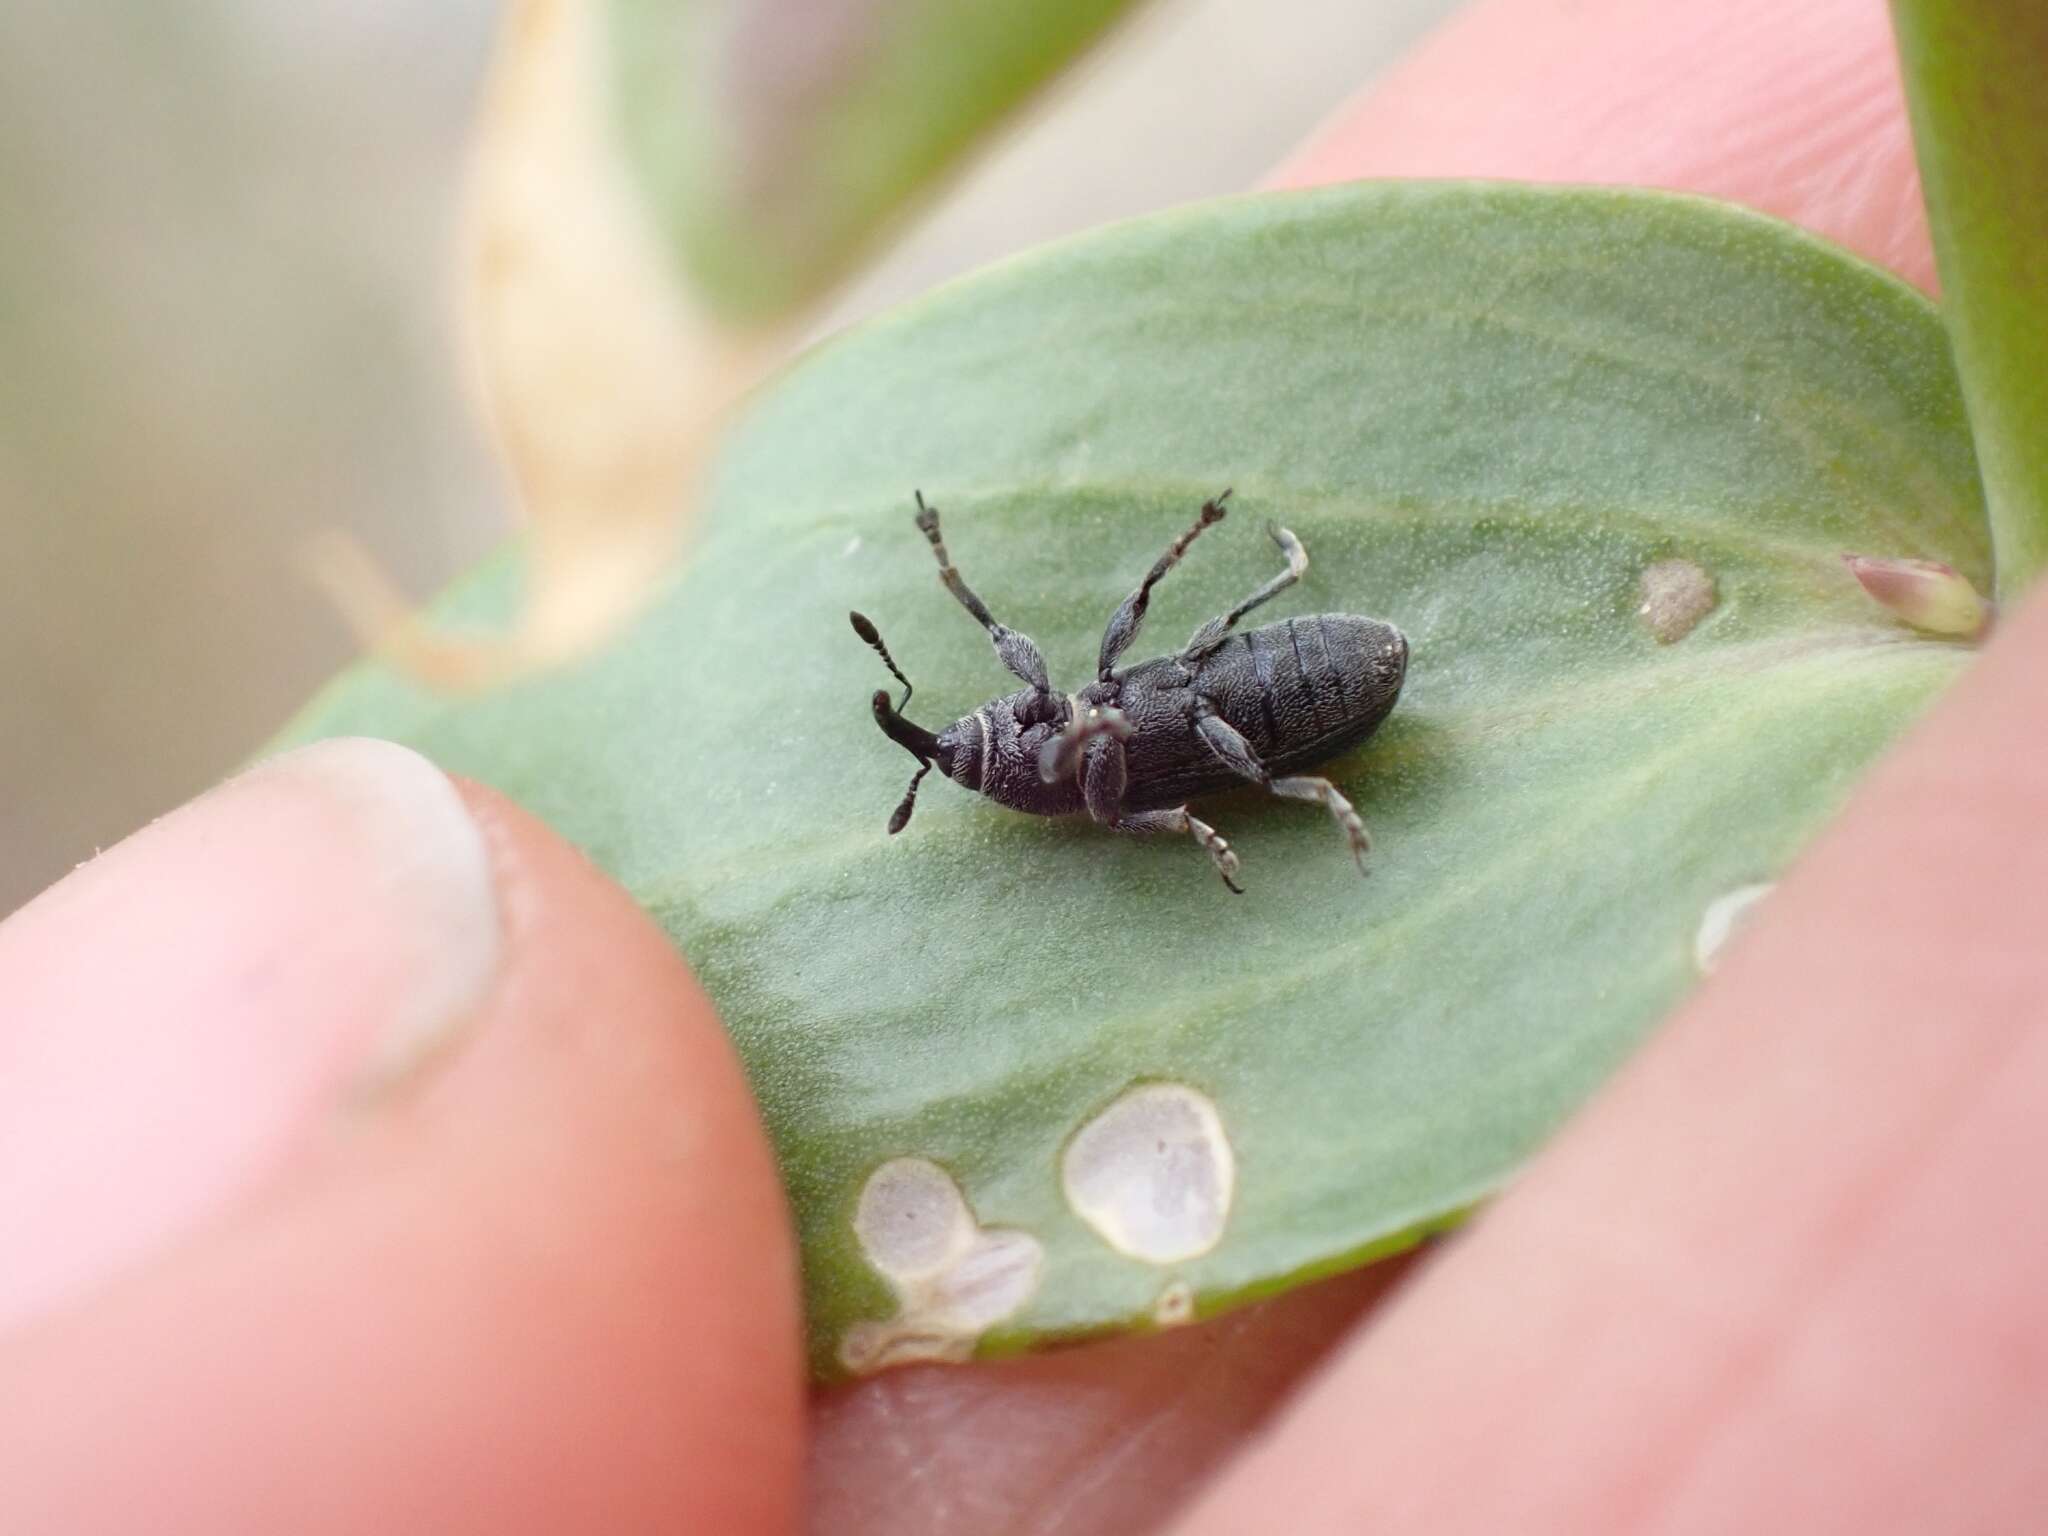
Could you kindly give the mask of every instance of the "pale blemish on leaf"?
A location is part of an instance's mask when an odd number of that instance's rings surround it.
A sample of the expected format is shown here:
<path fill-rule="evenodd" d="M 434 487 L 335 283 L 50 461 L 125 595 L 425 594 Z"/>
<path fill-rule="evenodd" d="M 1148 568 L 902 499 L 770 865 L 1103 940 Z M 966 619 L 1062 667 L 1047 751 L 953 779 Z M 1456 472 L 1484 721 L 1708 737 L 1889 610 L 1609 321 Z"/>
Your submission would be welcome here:
<path fill-rule="evenodd" d="M 1733 935 L 1748 918 L 1758 903 L 1775 888 L 1770 882 L 1742 886 L 1712 901 L 1703 914 L 1694 940 L 1693 955 L 1696 968 L 1703 975 L 1712 971 L 1722 950 Z"/>
<path fill-rule="evenodd" d="M 1195 1314 L 1195 1295 L 1192 1287 L 1185 1281 L 1174 1281 L 1162 1289 L 1154 1304 L 1154 1323 L 1161 1328 L 1175 1327 L 1191 1322 Z"/>
<path fill-rule="evenodd" d="M 1994 610 L 1967 578 L 1945 562 L 1914 558 L 1884 558 L 1844 554 L 1844 563 L 1865 591 L 1874 600 L 1908 624 L 1926 633 L 1968 639 L 1981 638 L 1990 626 Z"/>
<path fill-rule="evenodd" d="M 1669 645 L 1685 637 L 1715 606 L 1717 597 L 1714 579 L 1698 565 L 1681 557 L 1654 562 L 1643 571 L 1641 581 L 1641 604 L 1636 612 L 1659 643 Z"/>
<path fill-rule="evenodd" d="M 1044 1250 L 1036 1238 L 1015 1229 L 982 1229 L 950 1174 L 929 1159 L 897 1158 L 874 1170 L 863 1188 L 852 1225 L 864 1256 L 895 1292 L 900 1307 L 895 1317 L 886 1321 L 862 1320 L 845 1330 L 838 1354 L 846 1369 L 858 1375 L 919 1360 L 962 1360 L 971 1356 L 981 1333 L 1017 1312 L 1037 1289 Z"/>
<path fill-rule="evenodd" d="M 1215 1105 L 1200 1091 L 1180 1084 L 1148 1083 L 1131 1089 L 1082 1127 L 1068 1144 L 1061 1162 L 1062 1190 L 1071 1209 L 1116 1251 L 1153 1264 L 1169 1264 L 1199 1256 L 1215 1246 L 1224 1231 L 1234 1191 L 1234 1155 Z"/>

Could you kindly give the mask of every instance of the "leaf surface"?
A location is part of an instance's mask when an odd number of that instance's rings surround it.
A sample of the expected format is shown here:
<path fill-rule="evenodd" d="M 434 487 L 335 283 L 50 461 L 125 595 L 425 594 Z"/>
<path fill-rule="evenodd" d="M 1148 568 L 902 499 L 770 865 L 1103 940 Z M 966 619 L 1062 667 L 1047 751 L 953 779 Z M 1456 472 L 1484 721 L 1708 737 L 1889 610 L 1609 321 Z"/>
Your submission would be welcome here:
<path fill-rule="evenodd" d="M 984 1352 L 1145 1320 L 1177 1281 L 1208 1309 L 1405 1244 L 1499 1186 L 1692 984 L 1701 920 L 1721 896 L 1773 878 L 1874 757 L 1970 655 L 1888 622 L 1841 569 L 1843 549 L 1943 559 L 1984 585 L 1989 541 L 1960 400 L 1933 310 L 1904 286 L 1779 224 L 1696 200 L 1629 192 L 1403 183 L 1265 196 L 1150 218 L 1026 256 L 965 280 L 817 352 L 756 402 L 724 454 L 701 547 L 673 591 L 617 650 L 566 675 L 454 705 L 362 668 L 315 701 L 296 734 L 393 734 L 521 798 L 612 870 L 676 937 L 740 1043 L 777 1144 L 802 1233 L 815 1368 L 832 1375 L 846 1331 L 893 1309 L 852 1228 L 864 1179 L 888 1158 L 926 1157 L 952 1174 L 982 1225 L 1028 1232 L 1044 1246 L 1036 1292 L 979 1341 Z M 1036 637 L 1065 689 L 1089 678 L 1103 622 L 1204 498 L 1231 485 L 1231 513 L 1158 588 L 1133 658 L 1167 651 L 1279 569 L 1262 520 L 1294 528 L 1312 559 L 1306 581 L 1259 616 L 1354 610 L 1398 623 L 1413 645 L 1405 695 L 1377 737 L 1330 768 L 1376 837 L 1366 880 L 1319 809 L 1246 792 L 1202 803 L 1243 857 L 1244 898 L 1227 895 L 1196 848 L 1005 813 L 934 776 L 902 837 L 882 830 L 913 764 L 873 728 L 867 698 L 888 677 L 846 626 L 849 608 L 870 614 L 918 688 L 910 713 L 933 729 L 1011 686 L 980 629 L 946 595 L 911 517 L 914 486 L 942 508 L 953 557 L 1001 620 Z M 1158 1266 L 1117 1253 L 1066 1205 L 1058 1165 L 1076 1128 L 1137 1082 L 1192 1084 L 1215 1104 L 1235 1155 L 1235 1194 L 1221 1242 L 1200 1257 Z M 1641 610 L 1649 569 L 1710 580 L 1714 606 L 1661 641 Z M 485 622 L 514 600 L 501 563 L 446 598 L 448 617 Z"/>

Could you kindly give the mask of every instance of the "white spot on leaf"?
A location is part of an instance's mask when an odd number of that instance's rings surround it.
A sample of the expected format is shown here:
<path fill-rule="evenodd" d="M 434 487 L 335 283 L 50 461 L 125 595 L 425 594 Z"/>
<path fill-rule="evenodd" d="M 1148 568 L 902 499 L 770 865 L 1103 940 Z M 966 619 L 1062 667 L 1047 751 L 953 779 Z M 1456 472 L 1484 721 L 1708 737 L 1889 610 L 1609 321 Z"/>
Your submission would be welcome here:
<path fill-rule="evenodd" d="M 840 1360 L 850 1372 L 862 1374 L 917 1360 L 960 1360 L 970 1357 L 981 1333 L 1021 1309 L 1037 1289 L 1044 1251 L 1036 1238 L 1015 1229 L 982 1230 L 950 1174 L 927 1159 L 898 1158 L 875 1169 L 862 1189 L 853 1224 L 864 1255 L 896 1294 L 900 1308 L 893 1320 L 857 1322 L 841 1339 Z"/>
<path fill-rule="evenodd" d="M 1659 644 L 1671 644 L 1685 637 L 1718 602 L 1713 578 L 1697 564 L 1679 557 L 1653 563 L 1643 571 L 1641 581 L 1642 601 L 1637 613 Z"/>
<path fill-rule="evenodd" d="M 1742 886 L 1710 902 L 1703 914 L 1694 940 L 1694 960 L 1697 968 L 1703 975 L 1711 972 L 1724 946 L 1757 905 L 1774 887 L 1769 882 Z"/>
<path fill-rule="evenodd" d="M 1042 1254 L 1041 1244 L 1028 1234 L 1014 1229 L 1002 1229 L 980 1234 L 959 1260 L 942 1277 L 935 1294 L 944 1318 L 963 1331 L 980 1332 L 1017 1312 L 1036 1289 Z"/>
<path fill-rule="evenodd" d="M 1155 1264 L 1169 1264 L 1199 1256 L 1220 1241 L 1234 1193 L 1234 1156 L 1215 1105 L 1203 1094 L 1182 1084 L 1143 1084 L 1128 1091 L 1076 1133 L 1063 1154 L 1061 1170 L 1064 1195 L 1074 1212 L 1120 1253 Z"/>
<path fill-rule="evenodd" d="M 1154 1320 L 1157 1326 L 1165 1328 L 1183 1325 L 1193 1320 L 1195 1299 L 1192 1287 L 1186 1281 L 1173 1281 L 1161 1291 L 1154 1304 Z"/>
<path fill-rule="evenodd" d="M 913 1282 L 942 1270 L 970 1245 L 979 1228 L 952 1178 L 940 1167 L 922 1158 L 898 1158 L 877 1168 L 863 1187 L 854 1222 L 857 1237 L 869 1262 L 893 1283 Z"/>

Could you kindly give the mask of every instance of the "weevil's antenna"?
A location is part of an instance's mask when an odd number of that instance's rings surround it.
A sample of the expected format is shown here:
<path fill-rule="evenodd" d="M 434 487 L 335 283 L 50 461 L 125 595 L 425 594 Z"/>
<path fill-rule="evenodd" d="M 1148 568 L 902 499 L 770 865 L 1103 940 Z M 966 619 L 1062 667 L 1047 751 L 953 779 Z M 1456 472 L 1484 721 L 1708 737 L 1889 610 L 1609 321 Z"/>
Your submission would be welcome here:
<path fill-rule="evenodd" d="M 850 617 L 855 632 L 879 654 L 891 672 L 906 687 L 902 702 L 892 707 L 886 690 L 878 690 L 872 695 L 871 708 L 877 723 L 884 733 L 919 760 L 920 766 L 903 798 L 888 822 L 888 832 L 892 835 L 901 831 L 912 815 L 918 788 L 938 752 L 938 739 L 929 731 L 906 719 L 900 712 L 911 696 L 911 684 L 894 662 L 873 625 L 864 615 L 854 611 Z"/>
<path fill-rule="evenodd" d="M 913 693 L 912 685 L 894 661 L 875 626 L 865 615 L 855 611 L 849 615 L 852 626 L 857 635 L 878 653 L 888 669 L 906 689 L 902 699 L 895 707 L 899 714 L 907 705 Z"/>
<path fill-rule="evenodd" d="M 887 825 L 887 833 L 892 836 L 903 830 L 913 814 L 916 795 L 921 781 L 931 769 L 931 763 L 925 763 L 914 775 L 904 797 L 892 814 Z"/>

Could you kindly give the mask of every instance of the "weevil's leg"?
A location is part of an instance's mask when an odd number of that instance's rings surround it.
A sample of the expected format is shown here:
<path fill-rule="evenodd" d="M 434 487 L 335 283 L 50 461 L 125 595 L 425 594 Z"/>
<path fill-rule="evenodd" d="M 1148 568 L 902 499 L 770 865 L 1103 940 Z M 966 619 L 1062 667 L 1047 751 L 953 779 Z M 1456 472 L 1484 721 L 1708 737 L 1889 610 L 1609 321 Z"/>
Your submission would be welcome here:
<path fill-rule="evenodd" d="M 1362 874 L 1366 872 L 1365 855 L 1370 849 L 1370 838 L 1354 807 L 1328 778 L 1305 776 L 1274 779 L 1244 737 L 1205 702 L 1197 700 L 1191 722 L 1200 739 L 1222 763 L 1232 771 L 1282 797 L 1321 802 L 1344 833 L 1351 853 Z"/>
<path fill-rule="evenodd" d="M 1246 615 L 1302 579 L 1308 568 L 1308 557 L 1299 539 L 1288 529 L 1269 523 L 1267 527 L 1268 534 L 1286 557 L 1287 569 L 1263 585 L 1224 616 L 1208 621 L 1196 631 L 1178 658 L 1184 664 L 1198 660 L 1219 644 Z"/>
<path fill-rule="evenodd" d="M 1119 743 L 1129 738 L 1131 729 L 1122 711 L 1110 706 L 1090 706 L 1077 711 L 1064 730 L 1044 743 L 1040 750 L 1039 771 L 1042 783 L 1054 784 L 1076 772 L 1081 763 L 1083 750 L 1097 737 L 1112 737 Z"/>
<path fill-rule="evenodd" d="M 1204 700 L 1198 699 L 1193 706 L 1192 719 L 1193 728 L 1204 744 L 1231 771 L 1252 782 L 1269 788 L 1273 782 L 1271 776 L 1248 741 Z"/>
<path fill-rule="evenodd" d="M 1081 774 L 1084 799 L 1092 819 L 1110 830 L 1141 835 L 1163 832 L 1192 835 L 1207 852 L 1222 879 L 1234 893 L 1243 894 L 1233 879 L 1239 868 L 1238 857 L 1215 829 L 1189 814 L 1184 806 L 1179 809 L 1125 814 L 1120 807 L 1127 782 L 1127 767 L 1122 735 L 1106 735 L 1087 743 L 1082 761 Z"/>
<path fill-rule="evenodd" d="M 1212 827 L 1190 814 L 1184 806 L 1177 809 L 1138 813 L 1122 817 L 1115 827 L 1117 831 L 1139 834 L 1185 834 L 1193 836 L 1207 853 L 1223 882 L 1233 893 L 1244 894 L 1235 879 L 1240 869 L 1240 861 L 1226 840 Z"/>
<path fill-rule="evenodd" d="M 916 525 L 929 541 L 938 561 L 942 583 L 989 634 L 1000 660 L 1010 671 L 1035 689 L 1049 705 L 1050 687 L 1045 663 L 1033 640 L 995 620 L 983 601 L 968 587 L 950 559 L 940 531 L 938 510 L 925 504 L 918 491 Z"/>
<path fill-rule="evenodd" d="M 1366 872 L 1365 857 L 1371 846 L 1367 830 L 1349 800 L 1327 778 L 1308 776 L 1274 779 L 1269 786 L 1273 794 L 1296 799 L 1321 802 L 1345 836 L 1352 855 L 1362 874 Z"/>
<path fill-rule="evenodd" d="M 1173 541 L 1166 551 L 1154 564 L 1139 586 L 1114 613 L 1104 633 L 1099 653 L 1098 679 L 1106 681 L 1112 676 L 1115 663 L 1140 631 L 1148 606 L 1150 590 L 1182 559 L 1200 532 L 1225 517 L 1224 502 L 1232 492 L 1227 489 L 1204 504 L 1195 523 Z"/>
<path fill-rule="evenodd" d="M 1098 823 L 1111 828 L 1117 827 L 1122 819 L 1121 802 L 1127 782 L 1126 756 L 1122 740 L 1112 737 L 1091 741 L 1086 748 L 1082 761 L 1081 777 L 1084 800 L 1091 817 Z"/>

